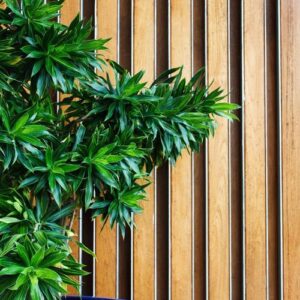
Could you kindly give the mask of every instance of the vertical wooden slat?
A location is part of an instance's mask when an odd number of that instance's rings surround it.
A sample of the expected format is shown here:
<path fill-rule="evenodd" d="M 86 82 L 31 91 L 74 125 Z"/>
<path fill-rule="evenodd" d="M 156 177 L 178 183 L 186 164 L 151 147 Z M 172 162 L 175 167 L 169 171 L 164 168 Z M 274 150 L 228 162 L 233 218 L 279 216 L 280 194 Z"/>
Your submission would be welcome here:
<path fill-rule="evenodd" d="M 97 257 L 96 268 L 96 296 L 116 297 L 116 283 L 117 279 L 116 268 L 117 259 L 116 246 L 116 228 L 112 229 L 107 224 L 101 232 L 103 223 L 97 218 L 96 225 L 96 253 Z M 108 49 L 104 54 L 106 58 L 116 60 L 117 58 L 118 28 L 117 24 L 118 20 L 118 4 L 117 0 L 111 1 L 101 0 L 97 0 L 97 32 L 98 38 L 111 38 L 108 44 Z"/>
<path fill-rule="evenodd" d="M 71 22 L 76 16 L 76 15 L 80 13 L 80 0 L 66 0 L 60 12 L 60 22 L 67 25 L 71 23 Z M 74 219 L 73 226 L 73 230 L 76 235 L 76 240 L 80 239 L 79 235 L 80 233 L 80 214 L 79 210 L 77 210 Z M 71 244 L 72 253 L 75 259 L 79 261 L 79 249 L 77 245 L 78 244 L 72 243 Z M 74 288 L 70 287 L 68 290 L 69 294 L 74 295 L 79 293 L 74 289 Z M 61 98 L 64 95 L 60 95 Z M 75 279 L 78 280 L 78 278 Z"/>
<path fill-rule="evenodd" d="M 208 146 L 208 173 L 209 225 L 208 233 L 209 235 L 209 295 L 210 299 L 229 299 L 229 201 L 228 158 L 228 122 L 217 118 L 218 124 L 218 128 L 215 136 L 210 139 Z M 228 46 L 227 41 L 227 0 L 213 0 L 208 2 L 208 60 L 207 64 L 208 76 L 208 82 L 214 81 L 214 86 L 222 86 L 226 91 L 228 82 L 227 75 Z"/>
<path fill-rule="evenodd" d="M 154 182 L 147 189 L 147 200 L 141 203 L 144 210 L 143 215 L 134 217 L 137 227 L 134 233 L 134 278 L 133 289 L 134 299 L 154 299 L 155 279 L 155 231 L 154 220 L 155 216 L 154 211 Z M 144 1 L 134 1 L 133 14 L 133 71 L 136 72 L 141 69 L 146 70 L 144 80 L 149 83 L 153 81 L 154 75 L 154 48 L 155 44 L 154 33 L 154 20 L 155 4 L 154 0 L 146 0 Z M 152 176 L 151 180 L 154 181 L 154 177 Z"/>
<path fill-rule="evenodd" d="M 64 4 L 60 13 L 60 22 L 67 25 L 71 23 L 71 22 L 80 12 L 80 8 L 81 0 L 65 0 Z"/>
<path fill-rule="evenodd" d="M 176 166 L 171 169 L 171 262 L 171 299 L 175 300 L 184 299 L 188 300 L 192 298 L 192 213 L 192 175 L 191 177 L 192 167 L 191 157 L 185 150 L 182 155 L 178 160 Z M 191 37 L 191 1 L 171 0 L 170 23 L 170 58 L 171 66 L 177 66 L 184 65 L 183 75 L 190 79 L 191 73 L 191 48 L 192 44 Z"/>
<path fill-rule="evenodd" d="M 282 137 L 283 197 L 283 207 L 284 267 L 284 299 L 300 299 L 300 238 L 299 234 L 300 230 L 300 163 L 299 155 L 300 149 L 300 121 L 299 117 L 300 113 L 300 103 L 299 99 L 300 91 L 300 68 L 300 58 L 299 54 L 300 44 L 300 2 L 296 0 L 283 0 L 281 3 L 281 81 L 282 90 L 281 95 L 282 119 Z"/>
<path fill-rule="evenodd" d="M 246 243 L 245 248 L 246 254 L 246 295 L 247 299 L 265 299 L 267 287 L 266 276 L 266 210 L 265 147 L 265 127 L 264 62 L 264 0 L 244 1 L 244 38 L 245 80 L 244 84 L 245 90 L 245 189 L 245 195 Z"/>

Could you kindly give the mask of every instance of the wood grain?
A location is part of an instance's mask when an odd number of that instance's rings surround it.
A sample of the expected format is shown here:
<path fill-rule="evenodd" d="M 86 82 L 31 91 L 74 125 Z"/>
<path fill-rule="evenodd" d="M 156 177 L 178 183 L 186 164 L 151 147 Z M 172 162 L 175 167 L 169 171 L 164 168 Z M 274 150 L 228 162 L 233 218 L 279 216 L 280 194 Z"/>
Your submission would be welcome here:
<path fill-rule="evenodd" d="M 210 299 L 229 299 L 229 200 L 228 193 L 229 189 L 228 168 L 228 122 L 223 119 L 217 118 L 218 128 L 214 137 L 210 139 L 208 147 L 208 171 L 209 223 L 209 289 L 209 295 Z M 208 76 L 208 82 L 214 81 L 214 86 L 222 86 L 226 92 L 228 83 L 227 72 L 228 49 L 227 44 L 227 0 L 213 0 L 208 2 L 208 60 L 207 64 Z"/>
<path fill-rule="evenodd" d="M 80 14 L 80 2 L 79 0 L 73 1 L 75 0 L 66 0 L 63 7 L 62 8 L 60 13 L 61 17 L 60 18 L 60 22 L 66 25 L 70 24 L 73 19 L 73 17 L 74 19 L 79 12 Z M 78 209 L 75 214 L 72 230 L 73 229 L 75 236 L 74 240 L 79 240 L 80 238 L 79 234 L 80 232 L 80 212 Z M 79 261 L 79 249 L 76 243 L 72 242 L 70 244 L 74 258 L 78 261 Z M 73 295 L 77 295 L 78 293 L 74 288 L 70 287 L 68 290 L 69 294 Z M 60 100 L 61 99 L 65 96 L 61 94 L 59 96 Z M 79 280 L 78 276 L 74 279 Z"/>
<path fill-rule="evenodd" d="M 300 44 L 300 2 L 296 0 L 285 0 L 281 2 L 281 59 L 282 63 L 281 68 L 281 76 L 282 90 L 281 97 L 282 113 L 282 147 L 283 169 L 283 207 L 284 263 L 284 299 L 291 300 L 300 299 L 300 233 L 300 161 L 299 157 L 300 149 L 300 121 L 299 117 L 300 113 L 300 103 L 299 99 L 300 89 L 300 72 L 299 68 L 300 64 L 300 58 L 299 54 Z"/>
<path fill-rule="evenodd" d="M 96 221 L 96 253 L 97 257 L 96 268 L 96 296 L 111 297 L 116 298 L 116 288 L 117 276 L 116 272 L 117 254 L 116 249 L 117 235 L 116 228 L 110 229 L 109 225 L 105 226 L 101 232 L 102 223 L 98 218 Z M 108 44 L 109 50 L 104 53 L 105 57 L 116 61 L 118 48 L 117 47 L 118 40 L 117 29 L 118 13 L 117 0 L 112 1 L 98 0 L 97 5 L 98 11 L 97 9 L 98 38 L 111 38 Z M 112 75 L 111 78 L 115 78 Z"/>
<path fill-rule="evenodd" d="M 185 150 L 182 155 L 178 160 L 175 167 L 173 167 L 171 171 L 171 257 L 171 297 L 173 300 L 192 299 L 192 175 L 192 164 L 191 157 Z M 171 18 L 170 26 L 171 42 L 170 49 L 171 47 L 170 59 L 172 67 L 184 65 L 183 75 L 190 79 L 192 70 L 191 61 L 191 48 L 192 44 L 191 37 L 191 4 L 190 0 L 183 1 L 179 0 L 173 0 L 171 3 Z"/>
<path fill-rule="evenodd" d="M 61 23 L 66 24 L 66 25 L 70 24 L 73 19 L 80 13 L 80 8 L 81 0 L 65 0 L 65 1 L 60 13 L 60 19 Z"/>
<path fill-rule="evenodd" d="M 245 81 L 244 83 L 245 89 L 245 168 L 246 236 L 246 293 L 247 299 L 265 299 L 267 286 L 266 277 L 266 189 L 265 167 L 266 163 L 265 159 L 265 106 L 264 83 L 264 12 L 264 0 L 254 0 L 252 1 L 245 1 L 244 14 L 244 37 Z"/>
<path fill-rule="evenodd" d="M 155 275 L 155 229 L 154 222 L 155 218 L 154 209 L 154 183 L 147 188 L 147 200 L 141 203 L 144 210 L 143 214 L 134 218 L 137 226 L 134 232 L 134 280 L 134 288 L 133 293 L 135 299 L 154 299 Z M 146 70 L 144 80 L 148 82 L 152 82 L 154 78 L 154 5 L 155 0 L 147 0 L 145 1 L 135 1 L 133 11 L 134 11 L 133 24 L 134 31 L 133 34 L 133 71 Z M 155 181 L 152 175 L 151 181 Z"/>

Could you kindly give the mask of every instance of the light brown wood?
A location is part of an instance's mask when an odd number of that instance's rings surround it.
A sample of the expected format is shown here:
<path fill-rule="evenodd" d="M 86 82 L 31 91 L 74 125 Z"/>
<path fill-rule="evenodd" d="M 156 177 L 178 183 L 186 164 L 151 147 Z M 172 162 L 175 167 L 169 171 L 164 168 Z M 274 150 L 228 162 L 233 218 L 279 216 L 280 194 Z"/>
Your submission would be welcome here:
<path fill-rule="evenodd" d="M 66 0 L 62 9 L 60 13 L 61 15 L 60 22 L 64 24 L 68 25 L 73 19 L 80 11 L 80 2 L 79 0 L 73 1 L 75 0 Z M 79 214 L 80 214 L 79 210 L 77 210 L 74 219 L 73 226 L 72 228 L 75 234 L 74 241 L 79 240 L 79 231 L 80 225 Z M 72 242 L 70 244 L 74 258 L 78 261 L 79 259 L 79 249 L 76 243 Z M 68 290 L 69 294 L 73 295 L 77 295 L 78 293 L 75 289 L 70 287 Z M 60 100 L 64 97 L 61 93 L 59 96 Z M 74 279 L 79 280 L 78 276 Z"/>
<path fill-rule="evenodd" d="M 192 175 L 191 177 L 192 167 L 191 157 L 185 150 L 178 160 L 176 166 L 172 168 L 171 173 L 171 266 L 171 297 L 173 300 L 192 299 L 192 206 Z M 170 57 L 172 67 L 184 65 L 183 75 L 190 79 L 192 70 L 191 61 L 191 48 L 192 44 L 191 37 L 191 4 L 190 0 L 183 1 L 181 0 L 173 0 L 171 3 L 171 52 Z"/>
<path fill-rule="evenodd" d="M 66 24 L 66 25 L 70 24 L 75 17 L 80 13 L 80 0 L 67 0 L 65 1 L 60 13 L 60 19 L 61 23 Z"/>
<path fill-rule="evenodd" d="M 244 38 L 245 70 L 245 166 L 246 235 L 246 293 L 247 299 L 266 299 L 266 212 L 265 207 L 266 203 L 265 178 L 265 122 L 264 118 L 265 110 L 264 83 L 264 18 L 264 0 L 254 0 L 252 1 L 245 1 L 244 14 Z"/>
<path fill-rule="evenodd" d="M 96 252 L 97 258 L 95 279 L 96 277 L 96 296 L 111 297 L 116 298 L 116 284 L 117 276 L 116 272 L 117 254 L 116 250 L 117 236 L 116 228 L 110 229 L 108 223 L 101 232 L 102 223 L 98 218 L 96 221 Z M 97 5 L 98 9 L 97 14 L 98 34 L 98 38 L 111 38 L 108 44 L 109 50 L 104 53 L 105 57 L 110 59 L 117 60 L 117 45 L 118 41 L 117 30 L 117 20 L 118 16 L 117 11 L 117 0 L 112 1 L 98 0 Z"/>
<path fill-rule="evenodd" d="M 208 182 L 209 222 L 208 226 L 209 232 L 209 297 L 214 300 L 225 299 L 229 299 L 229 201 L 228 154 L 228 121 L 217 117 L 218 128 L 214 137 L 210 139 L 208 147 Z M 221 86 L 225 89 L 224 93 L 227 93 L 227 87 L 228 83 L 227 72 L 228 49 L 227 40 L 227 0 L 211 0 L 208 3 L 208 57 L 207 65 L 208 75 L 208 82 L 214 81 L 213 87 Z"/>
<path fill-rule="evenodd" d="M 300 2 L 296 0 L 285 0 L 281 2 L 281 57 L 282 61 L 281 68 L 281 76 L 282 90 L 281 94 L 282 116 L 282 144 L 283 166 L 283 203 L 284 267 L 284 299 L 291 300 L 300 299 L 300 234 L 300 200 L 300 161 L 299 157 L 300 149 L 300 103 L 299 99 L 300 91 L 300 68 L 300 58 L 299 54 L 300 44 Z"/>
<path fill-rule="evenodd" d="M 143 214 L 135 217 L 137 227 L 134 233 L 134 259 L 133 263 L 134 267 L 134 288 L 133 293 L 135 299 L 154 299 L 154 290 L 155 284 L 154 280 L 155 268 L 155 246 L 154 242 L 155 237 L 154 214 L 154 183 L 147 188 L 147 200 L 141 203 L 144 210 Z M 154 77 L 154 0 L 134 1 L 134 30 L 133 37 L 134 41 L 133 50 L 133 63 L 134 73 L 143 70 L 147 70 L 144 79 L 149 83 L 153 81 Z M 154 181 L 153 175 L 151 180 Z"/>

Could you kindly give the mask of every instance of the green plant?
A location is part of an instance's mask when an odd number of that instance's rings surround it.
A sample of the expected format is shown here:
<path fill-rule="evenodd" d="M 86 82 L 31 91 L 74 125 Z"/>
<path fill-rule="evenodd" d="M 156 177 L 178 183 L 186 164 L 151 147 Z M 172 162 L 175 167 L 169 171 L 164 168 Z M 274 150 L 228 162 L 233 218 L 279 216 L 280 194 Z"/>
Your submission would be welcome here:
<path fill-rule="evenodd" d="M 79 285 L 70 275 L 85 275 L 84 267 L 74 260 L 69 244 L 73 237 L 71 225 L 75 209 L 93 210 L 93 217 L 100 216 L 104 222 L 108 221 L 112 227 L 117 222 L 124 236 L 126 226 L 134 226 L 131 215 L 142 211 L 139 202 L 145 198 L 145 187 L 150 183 L 148 177 L 153 168 L 168 160 L 173 164 L 184 149 L 199 151 L 201 143 L 216 129 L 215 115 L 232 120 L 236 118 L 231 112 L 238 106 L 221 101 L 225 96 L 220 88 L 213 90 L 203 85 L 204 69 L 200 70 L 189 82 L 182 78 L 182 68 L 171 69 L 162 74 L 149 86 L 143 80 L 143 72 L 132 74 L 113 61 L 106 63 L 96 51 L 104 50 L 108 39 L 90 40 L 91 23 L 80 21 L 78 16 L 69 26 L 56 23 L 55 18 L 64 1 L 52 1 L 47 4 L 42 0 L 20 0 L 5 0 L 6 8 L 0 9 L 0 189 L 0 295 L 6 299 L 59 299 L 61 295 L 66 293 L 66 286 L 71 285 L 78 289 Z M 69 95 L 58 103 L 51 96 L 58 92 Z M 85 251 L 92 253 L 84 245 L 78 244 Z M 113 81 L 108 74 L 112 69 L 114 76 Z"/>

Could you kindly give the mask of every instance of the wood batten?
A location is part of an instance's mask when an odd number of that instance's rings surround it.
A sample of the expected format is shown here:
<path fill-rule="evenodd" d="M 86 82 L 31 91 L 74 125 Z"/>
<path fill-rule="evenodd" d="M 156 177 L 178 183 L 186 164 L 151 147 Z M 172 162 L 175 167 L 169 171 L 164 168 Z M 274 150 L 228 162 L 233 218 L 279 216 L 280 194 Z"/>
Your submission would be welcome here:
<path fill-rule="evenodd" d="M 97 258 L 95 272 L 96 290 L 95 295 L 116 298 L 117 294 L 117 231 L 116 227 L 112 229 L 107 225 L 102 229 L 103 224 L 99 218 L 96 221 L 96 228 L 95 241 Z M 97 8 L 96 14 L 97 20 L 97 38 L 111 38 L 108 44 L 109 50 L 104 53 L 105 57 L 113 60 L 117 60 L 118 53 L 118 0 L 111 1 L 101 0 L 97 0 L 96 8 Z"/>
<path fill-rule="evenodd" d="M 265 61 L 264 16 L 264 6 L 265 4 L 263 0 L 244 1 L 244 62 L 245 66 L 244 75 L 244 86 L 245 136 L 245 223 L 246 231 L 245 230 L 246 295 L 247 299 L 266 299 L 267 293 L 267 289 L 266 266 L 267 262 L 266 225 L 266 205 L 267 201 L 266 186 L 266 145 L 265 136 L 266 132 L 265 123 L 265 112 L 266 104 L 264 83 L 265 85 Z"/>
<path fill-rule="evenodd" d="M 280 48 L 281 62 L 280 69 L 281 89 L 280 93 L 282 120 L 282 145 L 282 169 L 283 233 L 284 242 L 283 243 L 283 277 L 283 295 L 285 300 L 300 299 L 300 277 L 299 273 L 300 265 L 300 216 L 300 161 L 299 157 L 300 147 L 300 140 L 299 136 L 300 130 L 300 121 L 299 117 L 300 111 L 300 103 L 299 99 L 300 89 L 299 83 L 300 77 L 300 58 L 299 54 L 300 44 L 300 2 L 295 0 L 281 0 L 279 9 L 281 17 L 280 24 L 281 29 L 280 36 L 281 41 Z"/>
<path fill-rule="evenodd" d="M 60 16 L 59 21 L 60 22 L 67 25 L 71 23 L 71 22 L 76 16 L 76 15 L 80 14 L 80 0 L 66 0 L 62 9 L 60 12 Z M 72 228 L 75 234 L 75 236 L 74 240 L 78 240 L 78 241 L 82 238 L 80 237 L 81 217 L 81 211 L 77 210 L 74 217 L 73 226 Z M 80 251 L 77 245 L 77 244 L 72 242 L 71 245 L 72 253 L 74 257 L 76 260 L 80 260 Z M 72 288 L 70 288 L 69 291 L 70 294 L 74 295 L 78 294 L 78 292 Z M 64 98 L 66 96 L 60 93 L 59 98 L 60 100 Z M 77 276 L 76 280 L 81 280 Z"/>
<path fill-rule="evenodd" d="M 170 197 L 171 201 L 170 206 L 170 247 L 170 265 L 171 263 L 170 285 L 171 299 L 177 300 L 186 299 L 192 299 L 193 290 L 192 289 L 192 160 L 190 154 L 184 151 L 182 155 L 177 161 L 176 166 L 171 168 Z M 190 14 L 191 14 L 191 1 L 172 0 L 170 4 L 170 21 L 170 46 L 170 67 L 175 67 L 184 65 L 183 74 L 186 78 L 191 78 L 192 68 L 191 64 L 192 60 L 191 55 L 192 43 L 191 36 L 192 30 Z"/>
<path fill-rule="evenodd" d="M 143 215 L 134 217 L 137 227 L 134 231 L 133 242 L 133 252 L 134 256 L 133 267 L 133 294 L 135 299 L 155 299 L 155 238 L 155 212 L 154 208 L 155 200 L 154 196 L 155 182 L 154 173 L 153 171 L 150 180 L 154 183 L 147 188 L 147 199 L 141 203 L 144 210 Z M 146 70 L 144 81 L 149 83 L 153 81 L 154 77 L 154 29 L 154 24 L 155 0 L 149 0 L 147 1 L 134 1 L 133 12 L 133 61 L 133 72 L 135 73 L 141 70 Z"/>
<path fill-rule="evenodd" d="M 208 294 L 211 299 L 228 299 L 230 295 L 229 286 L 230 281 L 229 262 L 229 221 L 229 203 L 230 199 L 229 188 L 229 182 L 228 123 L 226 120 L 217 118 L 218 128 L 214 137 L 209 140 L 208 145 L 208 199 L 209 203 L 208 210 L 208 237 L 209 243 L 208 256 L 209 284 L 208 289 Z M 208 26 L 208 40 L 207 61 L 208 83 L 215 81 L 212 87 L 221 86 L 225 89 L 224 94 L 226 94 L 228 89 L 228 37 L 227 35 L 228 23 L 227 12 L 228 14 L 227 0 L 213 0 L 207 2 Z"/>

